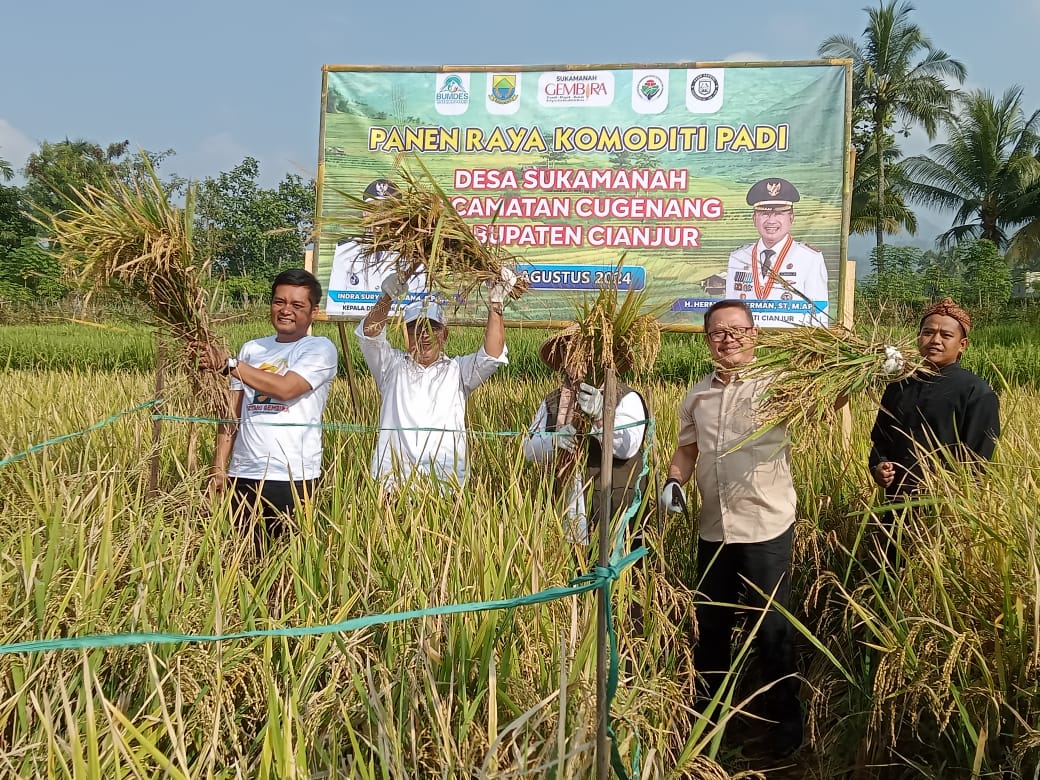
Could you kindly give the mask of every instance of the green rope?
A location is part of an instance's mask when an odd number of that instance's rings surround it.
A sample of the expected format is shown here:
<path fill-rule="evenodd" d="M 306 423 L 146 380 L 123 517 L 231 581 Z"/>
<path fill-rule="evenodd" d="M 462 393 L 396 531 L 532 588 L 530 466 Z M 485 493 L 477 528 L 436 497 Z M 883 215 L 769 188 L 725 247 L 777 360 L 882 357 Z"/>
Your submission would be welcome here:
<path fill-rule="evenodd" d="M 649 457 L 656 422 L 651 418 L 615 428 L 617 430 L 648 424 L 642 465 L 633 502 L 621 516 L 607 567 L 595 566 L 591 573 L 574 578 L 567 586 L 557 586 L 515 598 L 447 605 L 417 610 L 363 616 L 332 624 L 253 630 L 228 634 L 134 633 L 91 635 L 27 641 L 0 645 L 0 655 L 133 646 L 142 644 L 207 643 L 265 637 L 297 637 L 349 632 L 374 626 L 434 616 L 514 608 L 550 602 L 595 590 L 604 590 L 609 651 L 607 686 L 607 731 L 611 741 L 611 766 L 616 775 L 623 780 L 630 778 L 620 755 L 610 711 L 618 687 L 619 663 L 618 644 L 612 609 L 612 583 L 619 578 L 619 574 L 648 553 L 644 546 L 625 555 L 626 530 L 643 503 L 642 481 L 649 473 Z M 80 431 L 53 438 L 0 461 L 0 468 L 57 442 L 80 436 L 109 424 L 128 414 L 157 405 L 159 400 L 152 400 L 115 414 Z M 381 429 L 376 427 L 331 423 L 261 423 L 256 424 L 297 427 L 319 425 L 324 429 L 352 432 L 373 432 Z M 396 430 L 455 432 L 489 436 L 525 436 L 530 431 L 459 431 L 436 428 L 405 428 Z M 205 423 L 234 423 L 238 420 L 153 414 L 152 419 Z M 639 777 L 640 748 L 637 734 L 631 777 Z"/>
<path fill-rule="evenodd" d="M 110 424 L 124 416 L 158 404 L 159 400 L 155 399 L 138 405 L 132 408 L 121 411 L 103 420 L 97 422 L 79 431 L 62 435 L 34 445 L 23 451 L 0 460 L 0 468 L 23 458 L 30 454 L 38 452 L 49 446 L 63 441 L 81 436 Z"/>
<path fill-rule="evenodd" d="M 386 430 L 413 432 L 465 433 L 473 436 L 484 437 L 512 437 L 528 435 L 532 432 L 528 430 L 483 431 L 468 429 L 455 429 L 439 427 L 385 427 L 333 422 L 309 423 L 299 423 L 256 420 L 249 420 L 250 425 L 273 427 L 318 427 L 324 430 L 349 433 L 370 433 Z M 241 420 L 234 418 L 219 418 L 153 414 L 152 419 L 168 421 L 198 423 L 208 423 L 235 425 L 241 424 Z M 640 426 L 649 423 L 653 420 L 641 420 L 615 427 L 615 430 L 623 430 Z M 538 431 L 537 435 L 544 436 L 567 435 L 546 431 Z"/>

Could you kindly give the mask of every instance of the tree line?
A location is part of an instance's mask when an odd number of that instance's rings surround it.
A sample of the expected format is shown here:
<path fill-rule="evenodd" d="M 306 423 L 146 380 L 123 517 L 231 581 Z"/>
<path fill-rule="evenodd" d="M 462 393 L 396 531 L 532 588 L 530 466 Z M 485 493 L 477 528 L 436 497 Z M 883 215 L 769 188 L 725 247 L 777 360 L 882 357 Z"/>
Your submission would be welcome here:
<path fill-rule="evenodd" d="M 960 90 L 967 75 L 965 65 L 934 44 L 914 20 L 914 6 L 905 0 L 891 0 L 865 9 L 867 22 L 859 37 L 832 35 L 820 44 L 820 57 L 852 59 L 853 87 L 852 144 L 855 152 L 850 232 L 875 235 L 871 274 L 860 285 L 861 300 L 911 305 L 939 293 L 965 297 L 977 308 L 996 311 L 1010 299 L 1013 279 L 1034 294 L 1024 283 L 1040 270 L 1040 110 L 1026 111 L 1022 88 L 1013 84 L 998 97 L 985 90 Z M 259 186 L 259 162 L 247 156 L 238 166 L 196 184 L 196 236 L 232 295 L 263 294 L 265 281 L 282 268 L 300 265 L 314 220 L 314 183 L 289 173 L 271 189 Z M 86 140 L 44 142 L 24 165 L 25 186 L 8 186 L 15 172 L 0 158 L 0 300 L 34 300 L 58 297 L 66 293 L 56 261 L 39 244 L 37 228 L 27 215 L 34 206 L 55 212 L 87 184 L 98 186 L 111 174 L 127 181 L 141 169 L 141 157 L 130 154 L 128 140 L 102 147 Z M 886 236 L 917 233 L 918 223 L 912 204 L 952 213 L 951 227 L 935 238 L 935 250 L 925 251 L 887 245 Z M 905 158 L 898 143 L 920 128 L 930 140 L 944 137 L 924 154 Z M 172 194 L 184 190 L 188 182 L 174 176 L 166 180 Z M 143 153 L 156 167 L 174 152 Z"/>

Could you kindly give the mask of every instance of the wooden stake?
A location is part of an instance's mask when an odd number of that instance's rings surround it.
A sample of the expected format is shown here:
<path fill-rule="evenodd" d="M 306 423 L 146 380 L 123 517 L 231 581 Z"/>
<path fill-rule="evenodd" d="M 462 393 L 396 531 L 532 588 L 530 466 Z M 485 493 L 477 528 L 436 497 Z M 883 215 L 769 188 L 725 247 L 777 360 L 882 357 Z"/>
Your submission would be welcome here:
<path fill-rule="evenodd" d="M 153 419 L 152 430 L 152 449 L 149 467 L 149 480 L 148 497 L 153 498 L 158 494 L 158 482 L 161 436 L 161 420 L 157 417 Z M 161 334 L 157 334 L 156 364 L 155 399 L 158 403 L 154 409 L 161 409 L 163 399 L 166 361 L 166 343 Z"/>
<path fill-rule="evenodd" d="M 345 362 L 348 384 L 350 392 L 351 408 L 355 416 L 355 420 L 359 419 L 359 412 L 357 396 L 357 390 L 354 375 L 351 355 L 344 321 L 340 320 L 337 324 L 338 331 Z"/>
<path fill-rule="evenodd" d="M 609 565 L 612 517 L 611 504 L 613 461 L 613 441 L 617 390 L 615 368 L 606 367 L 603 391 L 603 407 L 600 485 L 600 506 L 598 535 L 599 545 L 599 567 L 604 568 Z M 607 698 L 607 678 L 609 655 L 607 636 L 607 613 L 610 588 L 604 587 L 599 590 L 597 644 L 597 721 L 596 774 L 597 780 L 610 780 L 610 748 L 607 732 L 608 705 Z"/>

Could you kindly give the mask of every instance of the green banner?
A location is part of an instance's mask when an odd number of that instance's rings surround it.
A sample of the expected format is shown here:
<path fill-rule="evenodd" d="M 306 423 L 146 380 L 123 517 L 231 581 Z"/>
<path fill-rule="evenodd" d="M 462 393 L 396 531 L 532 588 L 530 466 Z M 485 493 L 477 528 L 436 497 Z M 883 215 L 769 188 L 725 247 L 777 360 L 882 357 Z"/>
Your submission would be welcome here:
<path fill-rule="evenodd" d="M 319 176 L 319 238 L 314 270 L 327 292 L 323 310 L 330 319 L 360 319 L 377 299 L 382 274 L 377 261 L 364 255 L 336 219 L 347 208 L 339 191 L 374 198 L 394 193 L 396 165 L 418 156 L 480 240 L 498 244 L 517 257 L 531 288 L 509 311 L 509 319 L 536 322 L 571 320 L 576 300 L 613 280 L 621 256 L 620 288 L 648 289 L 651 301 L 667 309 L 660 320 L 674 326 L 700 327 L 704 309 L 722 297 L 746 299 L 761 326 L 824 325 L 837 318 L 844 263 L 849 141 L 848 64 L 831 62 L 644 66 L 569 66 L 553 69 L 402 69 L 331 65 L 324 70 Z M 483 319 L 480 302 L 455 300 L 457 319 Z M 422 279 L 415 279 L 411 297 L 423 295 Z"/>

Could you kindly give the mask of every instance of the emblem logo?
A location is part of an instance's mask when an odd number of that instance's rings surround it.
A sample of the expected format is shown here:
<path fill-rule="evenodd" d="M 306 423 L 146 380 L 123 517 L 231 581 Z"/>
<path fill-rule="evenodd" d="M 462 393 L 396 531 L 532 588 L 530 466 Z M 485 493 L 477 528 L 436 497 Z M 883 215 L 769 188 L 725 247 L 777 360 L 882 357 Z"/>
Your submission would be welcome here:
<path fill-rule="evenodd" d="M 660 80 L 657 76 L 651 75 L 643 78 L 638 85 L 637 90 L 640 95 L 648 101 L 652 101 L 662 94 L 663 90 L 663 86 Z"/>
<path fill-rule="evenodd" d="M 702 73 L 697 75 L 691 80 L 690 89 L 691 94 L 695 99 L 703 101 L 708 101 L 714 98 L 718 94 L 719 88 L 719 82 L 711 73 Z"/>
<path fill-rule="evenodd" d="M 492 101 L 501 104 L 507 104 L 513 102 L 517 99 L 516 88 L 516 74 L 494 74 L 492 81 L 492 88 L 489 96 Z"/>
<path fill-rule="evenodd" d="M 765 186 L 767 193 L 772 197 L 776 197 L 779 193 L 782 186 L 781 181 L 776 181 L 774 182 L 767 182 Z"/>

